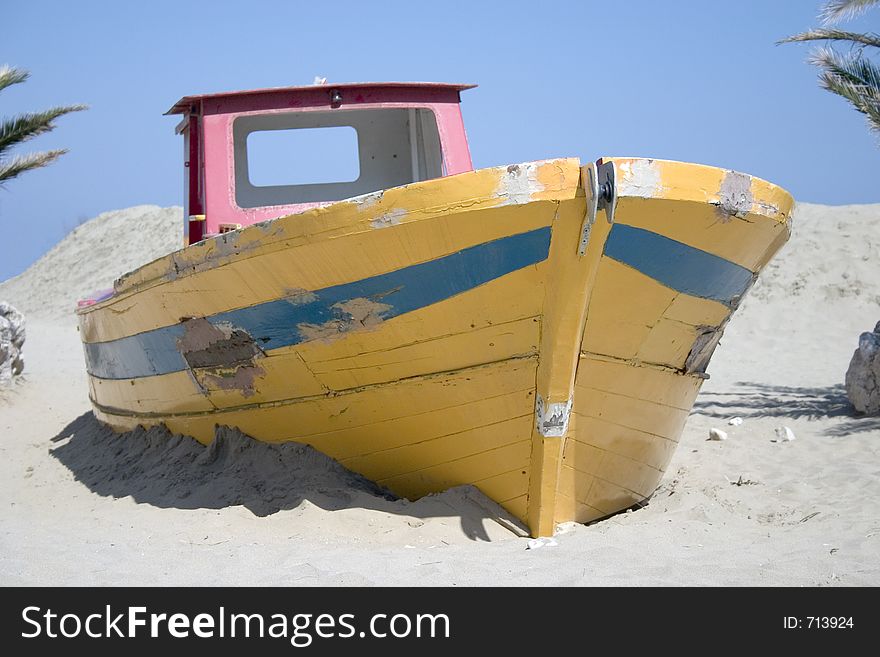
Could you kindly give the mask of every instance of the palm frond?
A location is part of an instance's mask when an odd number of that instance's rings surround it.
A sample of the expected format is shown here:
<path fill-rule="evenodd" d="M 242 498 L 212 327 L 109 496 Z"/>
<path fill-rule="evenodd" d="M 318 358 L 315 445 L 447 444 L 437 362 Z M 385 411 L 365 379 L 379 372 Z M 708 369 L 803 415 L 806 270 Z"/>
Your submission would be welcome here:
<path fill-rule="evenodd" d="M 5 151 L 16 145 L 54 129 L 53 121 L 62 115 L 86 109 L 86 105 L 57 106 L 41 112 L 20 114 L 7 119 L 0 120 L 0 185 L 27 171 L 45 166 L 53 162 L 66 152 L 65 148 L 17 156 L 10 159 L 1 159 Z M 30 76 L 27 71 L 3 64 L 0 68 L 0 91 L 12 85 L 24 82 Z"/>
<path fill-rule="evenodd" d="M 65 114 L 86 109 L 85 105 L 72 105 L 51 108 L 42 112 L 28 113 L 15 116 L 0 122 L 0 153 L 13 146 L 50 131 L 54 128 L 53 120 Z"/>
<path fill-rule="evenodd" d="M 11 85 L 21 83 L 28 79 L 30 73 L 24 70 L 15 68 L 8 65 L 4 65 L 0 67 L 0 91 Z"/>
<path fill-rule="evenodd" d="M 846 41 L 856 44 L 860 44 L 880 48 L 880 34 L 872 33 L 859 33 L 833 29 L 814 29 L 785 38 L 777 42 L 779 44 L 793 42 L 816 41 Z"/>
<path fill-rule="evenodd" d="M 873 89 L 880 95 L 880 68 L 870 60 L 860 55 L 846 54 L 839 53 L 829 48 L 822 48 L 815 51 L 810 57 L 809 62 L 817 67 L 853 84 L 861 85 L 868 89 Z"/>
<path fill-rule="evenodd" d="M 823 73 L 820 77 L 820 84 L 826 89 L 848 100 L 858 112 L 865 114 L 871 131 L 880 134 L 880 97 L 875 98 L 865 97 L 861 88 L 839 79 L 828 73 Z"/>
<path fill-rule="evenodd" d="M 27 171 L 48 165 L 67 152 L 66 148 L 49 151 L 34 153 L 16 157 L 7 162 L 0 162 L 0 183 L 10 180 Z"/>
<path fill-rule="evenodd" d="M 829 0 L 821 10 L 819 17 L 822 22 L 827 25 L 851 18 L 865 11 L 873 5 L 878 4 L 879 0 Z"/>
<path fill-rule="evenodd" d="M 821 69 L 820 83 L 823 88 L 848 100 L 856 110 L 866 115 L 871 130 L 880 133 L 880 67 L 862 57 L 849 55 L 842 55 L 829 49 L 822 49 L 813 55 L 810 61 Z"/>

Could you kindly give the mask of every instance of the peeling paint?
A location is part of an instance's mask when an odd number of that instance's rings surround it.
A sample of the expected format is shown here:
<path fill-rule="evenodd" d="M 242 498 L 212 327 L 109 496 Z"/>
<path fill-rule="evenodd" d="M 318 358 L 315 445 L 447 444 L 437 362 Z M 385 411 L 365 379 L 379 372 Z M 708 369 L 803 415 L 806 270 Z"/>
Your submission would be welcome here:
<path fill-rule="evenodd" d="M 300 288 L 285 288 L 284 300 L 294 306 L 302 305 L 313 302 L 319 297 L 314 292 Z"/>
<path fill-rule="evenodd" d="M 332 339 L 354 330 L 375 327 L 384 321 L 383 313 L 392 309 L 392 306 L 368 298 L 360 297 L 337 303 L 331 306 L 335 318 L 321 324 L 299 324 L 297 327 L 304 339 L 309 340 Z"/>
<path fill-rule="evenodd" d="M 536 426 L 539 433 L 545 437 L 561 437 L 567 434 L 572 403 L 571 399 L 565 402 L 553 403 L 546 403 L 539 392 L 536 396 Z"/>
<path fill-rule="evenodd" d="M 269 238 L 282 237 L 285 232 L 285 224 L 277 220 L 284 217 L 279 217 L 275 218 L 267 219 L 251 225 L 256 227 L 264 236 L 264 238 Z"/>
<path fill-rule="evenodd" d="M 766 216 L 773 217 L 777 215 L 783 214 L 779 209 L 778 205 L 760 200 L 755 200 L 753 203 L 755 210 Z M 787 217 L 785 221 L 789 221 Z"/>
<path fill-rule="evenodd" d="M 374 206 L 383 198 L 384 190 L 377 191 L 364 194 L 350 198 L 349 201 L 357 206 L 360 211 L 366 210 Z"/>
<path fill-rule="evenodd" d="M 507 167 L 506 173 L 502 174 L 500 184 L 494 195 L 503 199 L 500 205 L 506 205 L 523 204 L 531 202 L 534 194 L 544 191 L 545 187 L 538 179 L 538 165 L 534 163 L 527 163 L 523 164 L 514 164 Z"/>
<path fill-rule="evenodd" d="M 250 397 L 256 394 L 255 385 L 255 380 L 265 374 L 265 369 L 255 365 L 239 365 L 232 367 L 202 368 L 193 370 L 193 374 L 202 388 L 206 390 L 239 390 L 245 398 Z"/>
<path fill-rule="evenodd" d="M 370 222 L 371 227 L 375 229 L 380 229 L 398 225 L 403 217 L 405 217 L 407 213 L 403 208 L 396 208 L 378 217 Z"/>
<path fill-rule="evenodd" d="M 624 161 L 619 166 L 620 178 L 617 184 L 617 195 L 631 197 L 654 198 L 658 196 L 662 190 L 660 166 L 653 160 L 647 159 L 639 159 L 632 161 Z"/>
<path fill-rule="evenodd" d="M 706 369 L 723 333 L 725 323 L 718 327 L 702 326 L 697 326 L 697 336 L 685 361 L 684 370 L 686 374 L 704 374 Z"/>
<path fill-rule="evenodd" d="M 728 221 L 733 217 L 742 219 L 752 210 L 753 198 L 751 191 L 752 179 L 748 175 L 733 171 L 728 171 L 725 176 L 719 189 L 718 214 L 722 222 Z"/>
<path fill-rule="evenodd" d="M 240 390 L 245 397 L 255 394 L 254 380 L 266 372 L 254 363 L 255 358 L 263 356 L 262 352 L 248 333 L 227 323 L 214 325 L 204 318 L 194 318 L 183 321 L 184 333 L 177 341 L 177 347 L 197 381 L 204 390 Z"/>

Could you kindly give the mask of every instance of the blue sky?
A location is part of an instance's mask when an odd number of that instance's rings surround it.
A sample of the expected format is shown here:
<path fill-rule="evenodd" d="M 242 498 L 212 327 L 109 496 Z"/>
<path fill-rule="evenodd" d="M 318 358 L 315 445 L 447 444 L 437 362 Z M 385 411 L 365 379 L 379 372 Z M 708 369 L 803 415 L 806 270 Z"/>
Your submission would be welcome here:
<path fill-rule="evenodd" d="M 99 213 L 138 204 L 182 205 L 182 142 L 172 131 L 178 118 L 161 116 L 182 95 L 248 88 L 309 84 L 317 74 L 333 82 L 397 80 L 478 83 L 480 87 L 463 93 L 463 110 L 475 168 L 554 157 L 644 156 L 697 162 L 741 170 L 784 186 L 800 201 L 834 204 L 880 202 L 880 140 L 869 133 L 861 115 L 817 85 L 815 69 L 805 63 L 809 45 L 773 45 L 780 38 L 816 25 L 820 1 L 713 0 L 525 2 L 403 2 L 191 1 L 82 2 L 9 3 L 4 9 L 0 61 L 31 70 L 33 78 L 0 94 L 0 116 L 57 104 L 88 103 L 91 110 L 61 118 L 55 131 L 29 143 L 22 151 L 66 147 L 72 151 L 51 167 L 25 175 L 0 189 L 0 281 L 21 272 L 79 223 Z M 846 27 L 877 31 L 880 15 L 877 9 Z M 135 233 L 113 236 L 120 240 L 140 240 Z"/>

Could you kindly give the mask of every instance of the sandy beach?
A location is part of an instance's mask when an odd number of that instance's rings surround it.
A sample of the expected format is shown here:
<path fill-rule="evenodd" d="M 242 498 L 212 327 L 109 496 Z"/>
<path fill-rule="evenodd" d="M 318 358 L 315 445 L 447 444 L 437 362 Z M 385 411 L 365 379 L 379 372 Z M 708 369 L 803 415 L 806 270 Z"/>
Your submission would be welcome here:
<path fill-rule="evenodd" d="M 0 389 L 0 505 L 0 585 L 518 585 L 877 586 L 880 576 L 880 417 L 856 417 L 841 384 L 859 336 L 880 321 L 880 205 L 824 206 L 801 203 L 795 214 L 792 239 L 765 271 L 727 329 L 663 483 L 646 505 L 589 526 L 560 525 L 554 544 L 537 545 L 491 519 L 493 505 L 474 489 L 459 488 L 413 502 L 392 499 L 373 484 L 309 448 L 294 444 L 269 447 L 227 430 L 209 447 L 155 430 L 116 436 L 91 415 L 84 361 L 73 311 L 77 298 L 112 285 L 113 278 L 177 247 L 182 209 L 143 206 L 107 213 L 79 226 L 23 274 L 0 284 L 0 297 L 26 314 L 25 372 L 11 387 Z M 710 427 L 728 432 L 727 441 L 707 441 Z M 783 440 L 786 426 L 796 439 Z"/>

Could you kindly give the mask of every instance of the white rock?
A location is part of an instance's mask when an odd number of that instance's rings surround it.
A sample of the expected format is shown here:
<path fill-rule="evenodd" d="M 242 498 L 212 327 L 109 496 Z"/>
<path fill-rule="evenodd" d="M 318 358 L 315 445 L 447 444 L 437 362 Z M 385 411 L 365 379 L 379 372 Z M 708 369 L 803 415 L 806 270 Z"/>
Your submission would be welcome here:
<path fill-rule="evenodd" d="M 578 528 L 578 523 L 571 521 L 561 523 L 557 524 L 555 530 L 554 535 L 560 535 L 568 533 L 573 531 Z"/>
<path fill-rule="evenodd" d="M 732 418 L 728 421 L 728 424 L 732 426 L 738 426 L 744 423 L 742 418 L 737 416 Z"/>
<path fill-rule="evenodd" d="M 775 433 L 778 442 L 789 442 L 794 441 L 796 437 L 792 429 L 787 426 L 783 426 L 775 428 Z"/>
<path fill-rule="evenodd" d="M 531 550 L 538 549 L 544 547 L 554 547 L 558 545 L 555 539 L 546 537 L 539 537 L 541 538 L 530 539 L 527 544 L 527 549 Z"/>
<path fill-rule="evenodd" d="M 725 431 L 715 428 L 710 428 L 708 440 L 719 441 L 727 440 L 728 435 Z"/>

